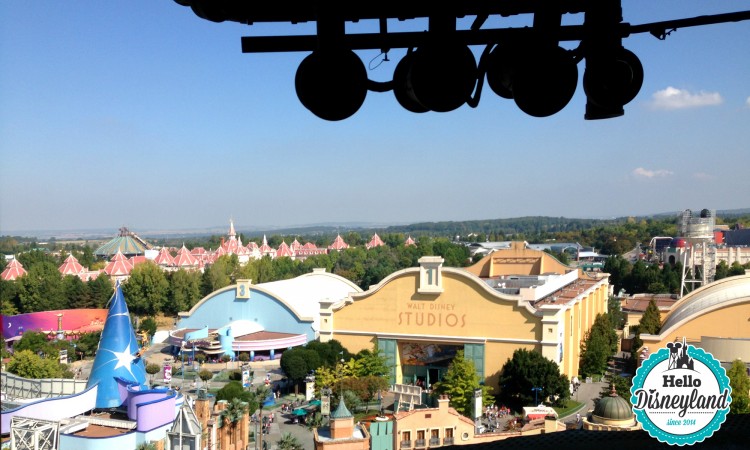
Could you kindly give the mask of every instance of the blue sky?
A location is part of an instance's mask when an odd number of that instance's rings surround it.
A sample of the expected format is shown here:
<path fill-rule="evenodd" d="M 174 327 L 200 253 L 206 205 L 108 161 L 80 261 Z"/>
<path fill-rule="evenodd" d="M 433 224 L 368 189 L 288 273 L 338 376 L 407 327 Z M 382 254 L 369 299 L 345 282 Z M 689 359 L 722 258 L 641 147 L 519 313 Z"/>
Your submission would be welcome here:
<path fill-rule="evenodd" d="M 690 208 L 728 209 L 750 207 L 750 21 L 680 29 L 662 42 L 647 34 L 628 37 L 624 45 L 639 56 L 646 70 L 643 88 L 620 119 L 584 121 L 585 98 L 580 82 L 575 96 L 563 111 L 547 119 L 532 118 L 485 88 L 479 108 L 463 107 L 451 113 L 412 114 L 402 109 L 390 93 L 370 93 L 357 115 L 335 124 L 317 119 L 298 102 L 294 89 L 294 71 L 306 54 L 241 54 L 241 36 L 313 32 L 313 25 L 210 23 L 170 0 L 70 1 L 0 1 L 0 234 L 22 230 L 99 228 L 176 229 L 224 225 L 232 216 L 239 229 L 330 222 L 405 222 L 515 217 L 529 215 L 600 217 L 646 214 Z M 750 9 L 748 1 L 623 1 L 624 20 L 633 24 Z M 388 61 L 368 73 L 371 79 L 388 80 L 403 51 L 393 50 Z M 530 22 L 531 16 L 497 20 L 499 24 L 517 26 Z M 372 31 L 372 23 L 349 24 L 350 31 Z M 377 51 L 358 52 L 365 63 L 378 58 Z M 405 26 L 419 31 L 427 25 L 414 21 Z"/>

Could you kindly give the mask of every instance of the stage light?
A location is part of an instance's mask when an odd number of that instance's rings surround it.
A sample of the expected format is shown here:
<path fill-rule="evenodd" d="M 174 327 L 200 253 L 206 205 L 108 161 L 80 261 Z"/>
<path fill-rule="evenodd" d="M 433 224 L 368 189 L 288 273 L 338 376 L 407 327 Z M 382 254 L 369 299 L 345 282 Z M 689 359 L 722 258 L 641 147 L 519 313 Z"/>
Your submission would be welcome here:
<path fill-rule="evenodd" d="M 603 56 L 592 61 L 586 60 L 586 68 L 583 79 L 583 87 L 589 102 L 603 109 L 617 109 L 633 100 L 641 89 L 644 77 L 643 67 L 637 56 L 628 50 L 621 47 L 613 54 Z"/>
<path fill-rule="evenodd" d="M 393 79 L 393 92 L 396 99 L 403 108 L 414 113 L 423 113 L 430 110 L 420 103 L 416 98 L 410 84 L 407 80 L 413 58 L 413 53 L 409 52 L 399 62 L 394 70 Z"/>
<path fill-rule="evenodd" d="M 557 113 L 567 105 L 574 95 L 578 81 L 578 71 L 575 59 L 570 52 L 558 46 L 552 47 L 544 47 L 530 48 L 521 55 L 513 72 L 512 85 L 513 98 L 516 104 L 523 112 L 534 117 L 547 117 Z"/>
<path fill-rule="evenodd" d="M 509 45 L 499 44 L 490 52 L 487 58 L 487 68 L 486 75 L 487 83 L 495 94 L 506 99 L 512 99 L 513 95 L 512 82 L 518 56 Z"/>
<path fill-rule="evenodd" d="M 427 109 L 438 112 L 446 112 L 454 110 L 461 106 L 470 98 L 477 80 L 477 66 L 473 54 L 468 46 L 450 42 L 442 44 L 432 43 L 418 49 L 410 56 L 411 60 L 408 64 L 409 70 L 406 77 L 407 91 L 411 90 L 416 101 Z"/>
<path fill-rule="evenodd" d="M 350 50 L 329 50 L 327 51 L 315 51 L 306 57 L 299 65 L 295 78 L 295 86 L 297 95 L 301 103 L 315 115 L 325 120 L 334 121 L 346 119 L 356 113 L 364 102 L 367 92 L 367 74 L 364 65 L 358 56 Z"/>

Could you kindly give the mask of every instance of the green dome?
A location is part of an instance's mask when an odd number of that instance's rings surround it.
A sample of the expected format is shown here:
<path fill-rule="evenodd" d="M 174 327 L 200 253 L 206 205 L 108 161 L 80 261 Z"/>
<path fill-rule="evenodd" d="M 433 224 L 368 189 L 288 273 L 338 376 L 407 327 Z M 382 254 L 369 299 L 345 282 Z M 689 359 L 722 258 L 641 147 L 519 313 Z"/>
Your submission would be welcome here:
<path fill-rule="evenodd" d="M 345 404 L 342 397 L 340 399 L 339 404 L 336 410 L 331 414 L 331 418 L 335 419 L 348 418 L 353 416 L 348 409 Z"/>
<path fill-rule="evenodd" d="M 593 411 L 593 415 L 598 416 L 605 419 L 623 421 L 633 419 L 632 409 L 628 401 L 618 395 L 614 389 L 609 396 L 599 399 Z"/>

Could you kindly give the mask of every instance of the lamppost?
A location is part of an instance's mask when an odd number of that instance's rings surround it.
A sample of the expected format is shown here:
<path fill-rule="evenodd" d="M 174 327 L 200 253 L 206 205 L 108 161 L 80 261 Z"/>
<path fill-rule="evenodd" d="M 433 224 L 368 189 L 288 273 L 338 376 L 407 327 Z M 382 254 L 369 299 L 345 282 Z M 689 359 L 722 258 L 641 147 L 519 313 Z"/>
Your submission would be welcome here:
<path fill-rule="evenodd" d="M 534 391 L 535 395 L 535 401 L 534 405 L 537 406 L 538 404 L 538 393 L 543 390 L 543 387 L 532 387 L 531 390 Z"/>

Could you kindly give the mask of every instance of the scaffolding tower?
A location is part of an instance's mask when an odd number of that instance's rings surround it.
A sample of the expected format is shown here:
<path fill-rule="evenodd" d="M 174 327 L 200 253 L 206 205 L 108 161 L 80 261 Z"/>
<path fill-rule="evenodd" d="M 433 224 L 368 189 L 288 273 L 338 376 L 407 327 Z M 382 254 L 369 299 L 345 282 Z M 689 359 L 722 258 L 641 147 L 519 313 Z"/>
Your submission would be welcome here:
<path fill-rule="evenodd" d="M 713 281 L 716 269 L 716 252 L 713 231 L 715 227 L 715 210 L 702 209 L 697 215 L 688 209 L 682 212 L 679 222 L 680 234 L 685 240 L 685 249 L 683 256 L 682 279 L 680 297 L 693 290 L 699 285 L 703 286 Z"/>

